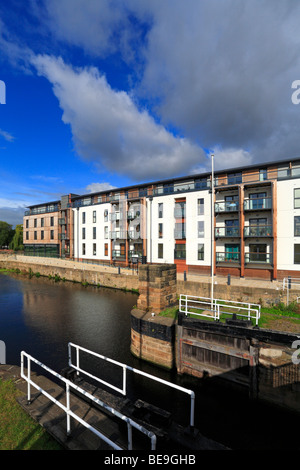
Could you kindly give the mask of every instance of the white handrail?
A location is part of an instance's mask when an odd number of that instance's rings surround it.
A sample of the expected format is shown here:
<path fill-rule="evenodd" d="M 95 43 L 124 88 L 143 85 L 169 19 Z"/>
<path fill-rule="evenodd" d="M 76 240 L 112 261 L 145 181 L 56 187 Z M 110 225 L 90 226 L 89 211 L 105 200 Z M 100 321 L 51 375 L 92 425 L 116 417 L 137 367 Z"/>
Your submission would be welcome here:
<path fill-rule="evenodd" d="M 134 373 L 141 375 L 150 379 L 158 382 L 185 393 L 189 394 L 191 398 L 190 417 L 190 426 L 194 428 L 194 420 L 195 398 L 195 394 L 193 391 L 177 385 L 167 381 L 124 364 L 106 357 L 102 355 L 91 351 L 87 349 L 73 343 L 69 342 L 68 344 L 69 356 L 69 366 L 74 368 L 77 372 L 81 372 L 96 380 L 121 393 L 126 396 L 126 371 L 128 370 Z M 123 384 L 122 389 L 116 387 L 89 373 L 85 371 L 79 367 L 79 352 L 80 350 L 86 352 L 104 360 L 119 366 L 123 369 Z M 76 361 L 78 361 L 76 364 L 72 364 L 71 351 L 72 346 L 76 349 Z"/>
<path fill-rule="evenodd" d="M 230 315 L 234 315 L 235 314 L 239 316 L 246 317 L 250 320 L 251 318 L 255 319 L 257 326 L 260 316 L 261 312 L 261 308 L 260 304 L 257 304 L 246 302 L 233 301 L 221 299 L 214 299 L 213 303 L 213 307 L 214 317 L 215 320 L 220 318 L 220 313 L 224 313 Z M 179 311 L 187 316 L 189 314 L 193 314 L 201 316 L 211 316 L 211 315 L 189 311 L 188 309 L 193 303 L 192 308 L 196 309 L 200 307 L 198 307 L 193 304 L 200 304 L 202 305 L 211 304 L 211 299 L 206 297 L 194 296 L 184 294 L 180 294 L 179 307 Z M 238 310 L 238 312 L 229 312 L 223 309 L 229 309 Z M 248 313 L 241 313 L 240 310 L 246 311 Z"/>
<path fill-rule="evenodd" d="M 72 417 L 90 430 L 114 449 L 119 450 L 124 450 L 99 431 L 82 419 L 71 410 L 70 405 L 70 388 L 72 388 L 123 421 L 127 423 L 128 437 L 128 450 L 132 450 L 132 426 L 147 436 L 151 439 L 151 449 L 156 450 L 156 436 L 153 432 L 149 431 L 125 415 L 124 415 L 84 390 L 72 382 L 51 369 L 24 351 L 21 351 L 21 377 L 27 381 L 27 399 L 29 404 L 31 401 L 31 394 L 30 385 L 34 387 L 63 410 L 67 416 L 67 435 L 71 433 L 70 417 Z M 31 378 L 31 361 L 33 361 L 48 372 L 64 382 L 66 387 L 66 406 L 57 400 L 33 381 Z M 27 376 L 24 371 L 24 357 L 27 357 Z"/>

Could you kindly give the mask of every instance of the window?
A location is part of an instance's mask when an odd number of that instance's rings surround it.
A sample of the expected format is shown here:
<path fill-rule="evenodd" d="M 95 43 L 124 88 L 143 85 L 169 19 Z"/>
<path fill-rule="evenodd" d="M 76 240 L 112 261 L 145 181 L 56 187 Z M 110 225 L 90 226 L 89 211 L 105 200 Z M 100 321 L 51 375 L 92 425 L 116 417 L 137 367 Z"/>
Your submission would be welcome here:
<path fill-rule="evenodd" d="M 37 226 L 37 219 L 34 219 L 34 228 L 38 227 Z"/>
<path fill-rule="evenodd" d="M 158 218 L 163 218 L 163 203 L 159 203 L 158 206 Z"/>
<path fill-rule="evenodd" d="M 163 245 L 164 244 L 160 243 L 158 245 L 158 258 L 161 259 L 163 258 Z"/>
<path fill-rule="evenodd" d="M 104 246 L 104 255 L 107 256 L 108 256 L 108 243 L 105 243 Z"/>
<path fill-rule="evenodd" d="M 44 232 L 42 229 L 41 234 L 41 240 L 44 240 Z"/>
<path fill-rule="evenodd" d="M 96 211 L 93 211 L 93 223 L 96 223 Z"/>
<path fill-rule="evenodd" d="M 290 168 L 286 165 L 283 165 L 278 167 L 278 179 L 285 178 L 289 177 L 291 173 L 291 172 Z"/>
<path fill-rule="evenodd" d="M 198 221 L 198 238 L 204 238 L 204 221 Z"/>
<path fill-rule="evenodd" d="M 259 181 L 262 181 L 267 180 L 267 169 L 260 169 L 259 172 Z"/>
<path fill-rule="evenodd" d="M 82 239 L 85 239 L 85 229 L 83 226 L 82 231 Z"/>
<path fill-rule="evenodd" d="M 104 213 L 104 220 L 105 222 L 108 221 L 108 210 L 105 210 Z"/>
<path fill-rule="evenodd" d="M 96 243 L 93 243 L 93 254 L 95 257 L 96 253 Z"/>
<path fill-rule="evenodd" d="M 182 201 L 183 202 L 177 202 L 175 203 L 175 207 L 174 214 L 175 218 L 185 218 L 185 209 L 186 203 Z"/>
<path fill-rule="evenodd" d="M 158 236 L 159 238 L 163 238 L 163 225 L 164 224 L 160 223 L 158 225 Z"/>
<path fill-rule="evenodd" d="M 204 260 L 204 244 L 198 244 L 198 260 Z"/>
<path fill-rule="evenodd" d="M 44 227 L 44 218 L 41 218 L 41 227 Z"/>
<path fill-rule="evenodd" d="M 50 239 L 53 240 L 54 238 L 54 230 L 51 230 L 50 233 Z"/>
<path fill-rule="evenodd" d="M 29 228 L 29 219 L 27 219 L 26 222 L 26 228 Z"/>
<path fill-rule="evenodd" d="M 54 226 L 54 217 L 51 217 L 50 220 L 50 225 L 53 226 Z"/>
<path fill-rule="evenodd" d="M 300 264 L 300 244 L 294 244 L 294 264 Z"/>
<path fill-rule="evenodd" d="M 96 239 L 96 227 L 93 227 L 93 239 Z"/>
<path fill-rule="evenodd" d="M 210 180 L 207 178 L 200 178 L 195 180 L 195 189 L 208 189 L 206 188 L 210 187 Z"/>
<path fill-rule="evenodd" d="M 34 231 L 34 240 L 37 240 L 37 231 Z"/>
<path fill-rule="evenodd" d="M 104 238 L 107 239 L 108 237 L 108 226 L 105 226 L 104 229 Z"/>
<path fill-rule="evenodd" d="M 294 219 L 294 236 L 300 236 L 300 216 L 295 216 Z"/>
<path fill-rule="evenodd" d="M 85 224 L 86 222 L 86 213 L 84 212 L 82 212 L 82 224 Z"/>
<path fill-rule="evenodd" d="M 176 244 L 175 246 L 174 255 L 174 259 L 186 259 L 186 245 L 184 244 Z"/>
<path fill-rule="evenodd" d="M 294 208 L 296 209 L 300 208 L 300 189 L 294 189 Z"/>
<path fill-rule="evenodd" d="M 174 238 L 177 239 L 184 239 L 186 238 L 185 229 L 185 223 L 175 223 Z"/>
<path fill-rule="evenodd" d="M 85 255 L 86 254 L 85 243 L 83 243 L 82 246 L 82 255 Z"/>
<path fill-rule="evenodd" d="M 198 199 L 198 205 L 197 203 L 198 209 L 198 215 L 204 215 L 204 198 L 200 198 L 202 199 Z"/>
<path fill-rule="evenodd" d="M 230 174 L 227 176 L 228 184 L 235 184 L 242 183 L 242 173 L 240 172 L 238 173 L 234 173 Z"/>
<path fill-rule="evenodd" d="M 26 232 L 26 240 L 29 240 L 29 232 Z"/>

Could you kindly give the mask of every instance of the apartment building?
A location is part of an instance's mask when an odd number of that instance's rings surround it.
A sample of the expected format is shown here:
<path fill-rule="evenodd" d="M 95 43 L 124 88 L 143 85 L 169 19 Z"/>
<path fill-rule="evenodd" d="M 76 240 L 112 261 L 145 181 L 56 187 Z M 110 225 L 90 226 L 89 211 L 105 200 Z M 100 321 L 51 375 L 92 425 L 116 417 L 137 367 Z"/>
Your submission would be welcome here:
<path fill-rule="evenodd" d="M 155 263 L 175 263 L 179 272 L 210 274 L 212 265 L 215 274 L 272 279 L 289 275 L 300 275 L 300 159 L 295 159 L 214 172 L 214 185 L 209 173 L 171 179 L 91 194 L 62 196 L 60 201 L 30 207 L 24 218 L 24 241 L 25 253 L 40 256 L 59 256 L 79 260 L 127 266 L 140 262 Z"/>

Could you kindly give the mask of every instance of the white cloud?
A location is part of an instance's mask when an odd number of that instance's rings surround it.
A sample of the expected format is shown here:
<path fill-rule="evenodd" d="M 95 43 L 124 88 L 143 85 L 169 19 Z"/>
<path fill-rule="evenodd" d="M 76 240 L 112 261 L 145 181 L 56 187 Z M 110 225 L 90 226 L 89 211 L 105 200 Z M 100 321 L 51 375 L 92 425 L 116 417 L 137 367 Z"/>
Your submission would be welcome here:
<path fill-rule="evenodd" d="M 11 134 L 4 130 L 0 129 L 0 136 L 2 136 L 5 140 L 9 142 L 13 142 L 15 138 Z"/>
<path fill-rule="evenodd" d="M 87 186 L 86 189 L 88 192 L 93 193 L 105 191 L 112 189 L 115 189 L 115 186 L 113 186 L 109 183 L 105 183 L 105 182 L 103 183 L 92 183 Z"/>
<path fill-rule="evenodd" d="M 105 76 L 100 74 L 96 68 L 73 68 L 67 64 L 60 58 L 40 55 L 32 58 L 32 62 L 39 73 L 44 76 L 52 83 L 54 92 L 63 111 L 62 121 L 71 126 L 75 147 L 78 153 L 82 158 L 96 162 L 101 167 L 117 173 L 129 176 L 133 179 L 143 180 L 172 175 L 185 174 L 205 158 L 205 152 L 186 138 L 178 138 L 155 121 L 153 117 L 144 109 L 139 110 L 132 98 L 126 92 L 113 90 L 107 82 Z"/>

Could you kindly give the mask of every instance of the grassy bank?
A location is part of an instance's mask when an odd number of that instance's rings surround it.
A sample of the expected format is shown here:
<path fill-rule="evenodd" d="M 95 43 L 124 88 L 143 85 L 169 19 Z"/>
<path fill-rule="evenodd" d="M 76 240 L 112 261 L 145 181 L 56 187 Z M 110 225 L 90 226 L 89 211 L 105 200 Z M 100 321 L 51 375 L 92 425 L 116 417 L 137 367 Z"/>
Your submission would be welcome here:
<path fill-rule="evenodd" d="M 0 450 L 62 450 L 62 447 L 37 423 L 23 410 L 17 401 L 17 397 L 22 393 L 16 387 L 12 380 L 0 380 Z"/>

